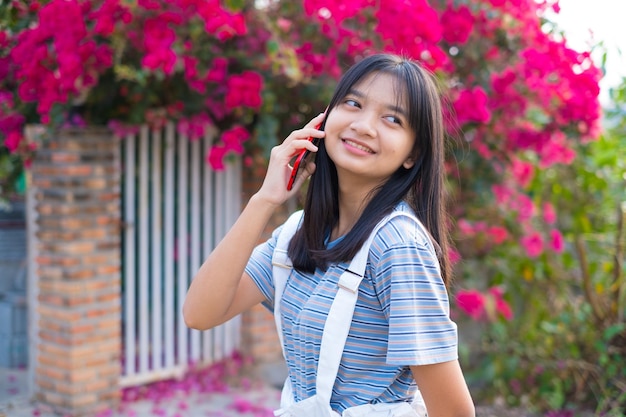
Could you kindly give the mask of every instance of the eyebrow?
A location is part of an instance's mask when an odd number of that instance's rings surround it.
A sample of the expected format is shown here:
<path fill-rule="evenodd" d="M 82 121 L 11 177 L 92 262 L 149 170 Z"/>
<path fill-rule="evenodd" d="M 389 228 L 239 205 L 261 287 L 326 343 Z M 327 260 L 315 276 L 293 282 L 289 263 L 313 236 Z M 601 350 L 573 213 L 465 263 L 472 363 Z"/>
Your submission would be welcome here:
<path fill-rule="evenodd" d="M 391 105 L 387 104 L 385 107 L 389 110 L 398 114 L 399 114 L 405 118 L 407 118 L 408 117 L 406 111 L 401 107 L 395 105 Z M 362 92 L 358 90 L 354 89 L 350 89 L 346 95 L 347 96 L 352 95 L 356 97 L 361 99 L 365 98 L 365 94 Z"/>

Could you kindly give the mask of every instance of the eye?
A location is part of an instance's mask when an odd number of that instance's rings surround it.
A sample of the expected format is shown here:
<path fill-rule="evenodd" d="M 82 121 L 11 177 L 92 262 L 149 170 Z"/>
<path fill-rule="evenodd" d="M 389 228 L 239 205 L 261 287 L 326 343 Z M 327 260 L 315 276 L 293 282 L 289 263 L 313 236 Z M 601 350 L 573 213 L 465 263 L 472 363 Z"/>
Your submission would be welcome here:
<path fill-rule="evenodd" d="M 401 126 L 403 125 L 402 119 L 396 116 L 391 115 L 389 116 L 385 116 L 384 118 L 388 121 L 392 123 L 397 124 Z"/>
<path fill-rule="evenodd" d="M 352 107 L 359 107 L 360 109 L 360 104 L 356 101 L 348 98 L 344 100 L 344 104 L 345 104 Z"/>

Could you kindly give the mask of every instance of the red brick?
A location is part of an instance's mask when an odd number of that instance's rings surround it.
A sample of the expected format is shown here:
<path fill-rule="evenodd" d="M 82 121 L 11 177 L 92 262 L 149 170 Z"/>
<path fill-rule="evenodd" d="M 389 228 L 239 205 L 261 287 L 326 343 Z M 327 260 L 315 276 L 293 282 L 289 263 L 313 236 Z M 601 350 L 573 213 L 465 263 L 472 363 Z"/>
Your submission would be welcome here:
<path fill-rule="evenodd" d="M 70 152 L 56 152 L 51 155 L 51 161 L 57 163 L 74 163 L 79 161 L 80 159 L 80 155 L 76 153 Z"/>

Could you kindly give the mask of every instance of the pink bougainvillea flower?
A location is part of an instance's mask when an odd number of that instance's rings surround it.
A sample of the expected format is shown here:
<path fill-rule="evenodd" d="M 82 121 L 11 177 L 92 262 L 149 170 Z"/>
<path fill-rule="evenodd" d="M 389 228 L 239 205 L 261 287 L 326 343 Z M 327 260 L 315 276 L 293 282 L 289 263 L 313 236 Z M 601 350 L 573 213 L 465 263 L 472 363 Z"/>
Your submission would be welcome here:
<path fill-rule="evenodd" d="M 564 250 L 564 239 L 560 231 L 556 229 L 552 229 L 550 232 L 550 246 L 554 252 L 558 253 L 562 253 Z"/>
<path fill-rule="evenodd" d="M 493 153 L 491 149 L 482 141 L 478 140 L 474 140 L 473 144 L 474 148 L 479 155 L 483 158 L 487 160 L 489 160 L 493 158 Z"/>
<path fill-rule="evenodd" d="M 504 185 L 499 185 L 497 184 L 492 186 L 492 191 L 496 199 L 496 203 L 499 205 L 508 205 L 510 201 L 514 198 L 515 192 L 510 188 Z"/>
<path fill-rule="evenodd" d="M 503 299 L 497 299 L 495 300 L 496 306 L 496 311 L 503 317 L 507 320 L 511 320 L 513 317 L 513 313 L 511 308 L 509 304 Z"/>
<path fill-rule="evenodd" d="M 473 228 L 475 233 L 483 233 L 487 231 L 487 226 L 486 222 L 482 221 L 476 221 L 478 222 L 474 222 Z"/>
<path fill-rule="evenodd" d="M 138 4 L 139 6 L 148 10 L 157 10 L 162 7 L 162 6 L 159 1 L 153 0 L 138 0 Z"/>
<path fill-rule="evenodd" d="M 228 130 L 223 133 L 221 139 L 224 146 L 226 150 L 234 152 L 238 154 L 242 154 L 244 150 L 242 145 L 245 141 L 249 139 L 250 133 L 243 126 L 237 125 L 232 128 Z"/>
<path fill-rule="evenodd" d="M 535 258 L 543 253 L 543 241 L 540 234 L 537 232 L 533 232 L 521 238 L 521 243 L 525 250 L 527 254 L 530 258 Z"/>
<path fill-rule="evenodd" d="M 572 163 L 576 155 L 575 151 L 568 146 L 565 134 L 561 132 L 555 132 L 550 138 L 549 140 L 544 143 L 540 151 L 540 168 L 546 168 L 555 164 L 563 164 L 567 165 Z"/>
<path fill-rule="evenodd" d="M 6 135 L 13 131 L 16 131 L 21 129 L 25 121 L 25 117 L 23 115 L 16 113 L 11 113 L 3 117 L 2 113 L 0 113 L 0 131 Z"/>
<path fill-rule="evenodd" d="M 254 71 L 245 71 L 240 75 L 234 75 L 229 78 L 227 82 L 228 91 L 224 101 L 227 108 L 232 109 L 241 106 L 246 106 L 252 108 L 258 108 L 262 105 L 261 91 L 263 87 L 263 80 L 260 74 Z"/>
<path fill-rule="evenodd" d="M 315 53 L 312 42 L 305 42 L 295 50 L 296 52 L 303 62 L 303 67 L 302 69 L 305 74 L 312 76 L 318 76 L 324 73 L 326 70 L 329 58 L 325 54 Z"/>
<path fill-rule="evenodd" d="M 545 202 L 543 205 L 542 211 L 543 215 L 543 219 L 546 223 L 551 225 L 555 223 L 557 218 L 555 210 L 553 205 L 549 202 Z"/>
<path fill-rule="evenodd" d="M 183 58 L 184 76 L 187 82 L 192 89 L 201 94 L 205 94 L 207 86 L 199 77 L 198 70 L 198 64 L 199 60 L 195 57 L 189 56 L 184 56 Z"/>
<path fill-rule="evenodd" d="M 454 44 L 464 44 L 468 39 L 472 31 L 474 23 L 474 18 L 470 10 L 467 6 L 463 5 L 456 9 L 454 9 L 450 6 L 444 11 L 440 19 L 443 31 L 442 30 L 443 38 L 448 42 Z"/>
<path fill-rule="evenodd" d="M 499 244 L 502 243 L 508 239 L 508 232 L 506 228 L 499 226 L 492 226 L 487 229 L 487 233 L 495 244 Z"/>
<path fill-rule="evenodd" d="M 478 320 L 483 314 L 485 307 L 485 300 L 484 296 L 481 292 L 471 289 L 473 290 L 462 290 L 457 293 L 456 298 L 456 303 L 459 308 L 475 320 Z"/>
<path fill-rule="evenodd" d="M 512 161 L 512 173 L 514 178 L 519 185 L 524 188 L 528 186 L 534 175 L 534 169 L 533 165 L 529 162 L 522 161 L 518 159 L 514 158 Z"/>
<path fill-rule="evenodd" d="M 127 7 L 121 5 L 119 0 L 105 0 L 100 7 L 100 8 L 92 13 L 91 18 L 95 20 L 94 33 L 105 37 L 111 35 L 114 30 L 116 23 L 121 21 L 126 24 L 130 23 L 132 20 L 132 15 Z"/>
<path fill-rule="evenodd" d="M 448 252 L 449 259 L 450 261 L 453 265 L 459 262 L 462 258 L 459 252 L 455 249 L 451 247 L 449 247 Z"/>
<path fill-rule="evenodd" d="M 4 48 L 7 46 L 9 37 L 6 30 L 0 30 L 0 48 Z"/>
<path fill-rule="evenodd" d="M 229 110 L 221 100 L 215 100 L 211 97 L 207 97 L 207 98 L 204 102 L 206 108 L 210 113 L 214 120 L 220 120 L 224 118 L 228 114 Z"/>
<path fill-rule="evenodd" d="M 502 287 L 500 286 L 493 286 L 495 287 L 491 287 L 488 289 L 488 293 L 492 296 L 496 298 L 502 298 L 504 293 L 504 291 Z"/>
<path fill-rule="evenodd" d="M 522 223 L 530 219 L 534 216 L 535 212 L 535 206 L 532 199 L 526 194 L 520 193 L 516 195 L 516 199 L 512 205 L 511 204 L 511 209 L 517 211 L 518 215 L 518 220 Z"/>
<path fill-rule="evenodd" d="M 437 11 L 425 0 L 412 1 L 398 0 L 386 0 L 384 7 L 379 7 L 375 15 L 378 23 L 375 30 L 386 43 L 386 50 L 391 52 L 402 53 L 422 61 L 427 68 L 434 70 L 450 67 L 450 62 L 446 53 L 437 45 L 442 37 L 442 29 Z"/>
<path fill-rule="evenodd" d="M 144 24 L 144 45 L 146 52 L 141 61 L 144 67 L 153 70 L 161 69 L 165 74 L 169 75 L 173 73 L 174 68 L 177 58 L 177 54 L 172 50 L 172 46 L 176 38 L 176 34 L 172 28 L 168 25 L 170 18 L 164 12 L 159 18 L 147 19 Z"/>
<path fill-rule="evenodd" d="M 540 150 L 549 139 L 551 133 L 541 130 L 537 130 L 537 128 L 528 123 L 526 124 L 521 124 L 512 129 L 509 129 L 508 145 L 510 148 L 529 149 L 537 151 Z"/>
<path fill-rule="evenodd" d="M 22 31 L 15 36 L 16 43 L 9 55 L 15 69 L 15 77 L 19 81 L 18 92 L 20 99 L 29 102 L 37 102 L 37 111 L 45 124 L 49 119 L 49 112 L 56 103 L 66 103 L 70 97 L 83 92 L 97 82 L 97 75 L 109 67 L 112 62 L 112 51 L 110 46 L 96 43 L 88 32 L 84 14 L 90 13 L 90 5 L 76 0 L 52 0 L 38 10 L 38 24 Z"/>
<path fill-rule="evenodd" d="M 476 233 L 474 233 L 474 229 L 471 223 L 465 219 L 460 219 L 457 223 L 458 228 L 460 232 L 464 235 L 468 236 L 472 236 Z"/>
<path fill-rule="evenodd" d="M 219 1 L 213 0 L 200 3 L 198 9 L 198 14 L 205 20 L 205 29 L 207 33 L 212 34 L 220 41 L 225 41 L 235 36 L 241 36 L 247 34 L 247 28 L 245 20 L 241 13 L 232 13 L 222 8 Z"/>
<path fill-rule="evenodd" d="M 212 66 L 207 73 L 205 80 L 208 81 L 219 83 L 225 80 L 227 73 L 228 61 L 226 58 L 218 57 L 212 61 Z"/>
<path fill-rule="evenodd" d="M 429 44 L 422 50 L 418 56 L 422 61 L 425 66 L 429 69 L 433 71 L 437 70 L 441 70 L 450 73 L 453 71 L 453 65 L 446 52 L 441 49 L 442 48 L 435 44 Z"/>
<path fill-rule="evenodd" d="M 458 123 L 462 125 L 469 122 L 488 123 L 491 118 L 491 114 L 487 106 L 487 95 L 482 87 L 475 87 L 472 89 L 468 89 L 462 90 L 454 103 L 454 107 L 457 117 Z"/>
<path fill-rule="evenodd" d="M 499 74 L 495 73 L 491 76 L 491 83 L 494 93 L 489 98 L 489 104 L 492 109 L 499 109 L 502 113 L 502 119 L 506 121 L 506 116 L 515 117 L 516 115 L 525 113 L 529 103 L 528 99 L 515 88 L 522 83 L 517 82 L 518 78 L 517 73 L 510 68 Z"/>
<path fill-rule="evenodd" d="M 177 59 L 176 55 L 173 50 L 167 49 L 161 49 L 145 55 L 142 59 L 142 65 L 146 68 L 154 70 L 162 69 L 164 73 L 169 75 L 173 73 L 175 64 Z"/>
<path fill-rule="evenodd" d="M 286 32 L 287 32 L 291 29 L 292 25 L 292 21 L 291 20 L 280 17 L 277 20 L 277 26 L 282 30 Z"/>
<path fill-rule="evenodd" d="M 535 213 L 535 206 L 532 199 L 527 195 L 519 192 L 514 189 L 502 184 L 492 185 L 492 191 L 496 199 L 496 203 L 504 209 L 508 209 L 517 212 L 518 220 L 523 223 L 532 218 Z"/>
<path fill-rule="evenodd" d="M 224 160 L 227 150 L 224 146 L 217 145 L 212 147 L 209 151 L 207 157 L 207 162 L 213 169 L 217 171 L 221 171 L 225 170 Z"/>
<path fill-rule="evenodd" d="M 511 308 L 507 301 L 503 299 L 504 293 L 502 287 L 491 287 L 488 291 L 494 301 L 495 307 L 495 311 L 507 320 L 511 320 L 513 317 L 513 313 Z"/>
<path fill-rule="evenodd" d="M 343 21 L 356 15 L 369 5 L 369 0 L 355 0 L 331 2 L 324 0 L 304 0 L 303 5 L 306 13 L 310 16 L 315 16 L 322 21 L 332 19 L 337 25 L 341 25 Z"/>
<path fill-rule="evenodd" d="M 402 0 L 389 0 L 385 2 L 385 7 L 381 7 L 376 15 L 379 20 L 379 33 L 384 26 L 386 34 L 391 35 L 390 38 L 398 37 L 407 41 L 410 39 L 403 37 L 410 34 L 417 35 L 413 38 L 413 42 L 418 39 L 422 39 L 428 43 L 434 44 L 440 41 L 442 37 L 442 30 L 437 13 L 433 7 L 425 0 L 421 0 L 409 2 Z M 402 32 L 404 36 L 397 36 L 393 36 L 394 32 L 398 34 Z M 412 22 L 414 24 L 403 25 Z"/>
<path fill-rule="evenodd" d="M 19 131 L 12 131 L 7 135 L 5 139 L 4 144 L 9 151 L 10 152 L 15 152 L 18 148 L 23 138 Z"/>
<path fill-rule="evenodd" d="M 1 115 L 2 117 L 7 109 L 12 109 L 14 105 L 14 101 L 13 96 L 11 92 L 7 91 L 0 90 L 0 117 Z"/>

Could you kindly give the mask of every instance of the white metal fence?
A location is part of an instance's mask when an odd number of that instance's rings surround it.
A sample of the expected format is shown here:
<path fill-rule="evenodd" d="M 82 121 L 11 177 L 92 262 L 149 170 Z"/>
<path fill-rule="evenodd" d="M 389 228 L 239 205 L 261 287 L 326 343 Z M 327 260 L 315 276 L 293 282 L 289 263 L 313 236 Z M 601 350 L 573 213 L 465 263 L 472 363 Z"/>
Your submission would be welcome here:
<path fill-rule="evenodd" d="M 239 347 L 239 317 L 217 328 L 203 332 L 187 329 L 182 318 L 182 304 L 191 279 L 205 258 L 230 227 L 240 212 L 241 176 L 241 159 L 230 160 L 225 171 L 214 171 L 205 163 L 204 158 L 216 132 L 208 133 L 203 139 L 192 141 L 177 132 L 174 124 L 170 123 L 161 131 L 152 131 L 145 127 L 136 135 L 130 135 L 122 141 L 123 185 L 123 219 L 126 227 L 123 239 L 123 319 L 124 356 L 121 386 L 132 386 L 180 375 L 193 363 L 206 364 L 223 358 Z"/>

